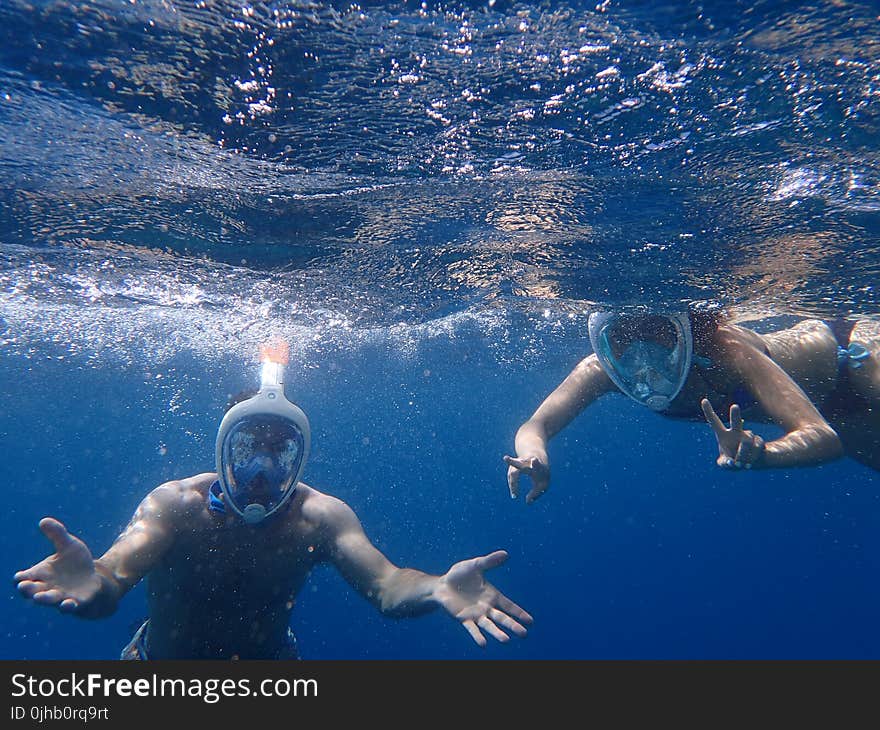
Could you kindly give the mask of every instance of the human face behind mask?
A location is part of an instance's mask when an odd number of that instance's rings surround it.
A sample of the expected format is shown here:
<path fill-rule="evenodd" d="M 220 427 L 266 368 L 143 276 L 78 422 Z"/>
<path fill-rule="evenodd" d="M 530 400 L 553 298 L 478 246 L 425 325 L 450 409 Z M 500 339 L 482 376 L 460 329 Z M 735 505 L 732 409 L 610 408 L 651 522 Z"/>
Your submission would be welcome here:
<path fill-rule="evenodd" d="M 676 375 L 672 351 L 652 341 L 636 341 L 628 347 L 617 361 L 619 369 L 632 382 L 635 393 L 642 399 L 654 394 L 672 397 L 676 390 Z"/>
<path fill-rule="evenodd" d="M 251 501 L 258 496 L 264 501 L 276 501 L 280 498 L 292 475 L 291 468 L 296 458 L 298 448 L 294 439 L 284 439 L 273 445 L 260 442 L 246 428 L 232 435 L 233 464 L 232 468 L 235 482 L 241 495 L 249 495 Z"/>

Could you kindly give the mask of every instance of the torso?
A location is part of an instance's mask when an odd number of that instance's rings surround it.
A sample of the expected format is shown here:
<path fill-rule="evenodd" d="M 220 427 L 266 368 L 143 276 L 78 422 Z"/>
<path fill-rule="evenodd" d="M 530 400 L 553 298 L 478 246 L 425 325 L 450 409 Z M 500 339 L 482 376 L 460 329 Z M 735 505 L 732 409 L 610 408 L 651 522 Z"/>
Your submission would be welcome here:
<path fill-rule="evenodd" d="M 843 387 L 833 394 L 821 410 L 823 414 L 838 434 L 848 455 L 870 468 L 880 471 L 880 410 L 865 399 L 857 395 L 849 388 Z"/>
<path fill-rule="evenodd" d="M 277 658 L 285 645 L 290 616 L 295 598 L 312 568 L 321 557 L 322 549 L 317 544 L 319 528 L 303 515 L 304 502 L 323 497 L 301 483 L 286 510 L 262 525 L 248 527 L 233 516 L 207 510 L 207 504 L 177 537 L 173 546 L 147 577 L 150 622 L 147 637 L 147 647 L 151 658 Z"/>

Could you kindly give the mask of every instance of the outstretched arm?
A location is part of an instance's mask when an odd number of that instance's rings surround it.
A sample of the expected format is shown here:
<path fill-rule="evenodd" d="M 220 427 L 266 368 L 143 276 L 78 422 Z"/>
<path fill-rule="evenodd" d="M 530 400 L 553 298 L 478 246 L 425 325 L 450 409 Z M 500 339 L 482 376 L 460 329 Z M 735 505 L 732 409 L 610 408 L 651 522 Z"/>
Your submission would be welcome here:
<path fill-rule="evenodd" d="M 550 439 L 569 424 L 581 411 L 600 396 L 614 389 L 614 385 L 602 368 L 595 355 L 590 355 L 579 363 L 565 379 L 543 402 L 531 417 L 518 429 L 515 439 L 516 457 L 505 456 L 504 460 L 508 465 L 508 482 L 511 498 L 519 496 L 519 479 L 522 472 L 531 477 L 533 486 L 526 498 L 526 503 L 531 503 L 543 494 L 549 486 L 550 472 L 547 445 Z"/>
<path fill-rule="evenodd" d="M 53 544 L 55 552 L 30 568 L 19 572 L 14 576 L 21 594 L 37 603 L 56 607 L 62 612 L 75 614 L 84 618 L 100 618 L 113 614 L 120 599 L 157 562 L 172 543 L 177 519 L 193 500 L 184 496 L 188 480 L 170 482 L 155 489 L 141 502 L 128 526 L 105 554 L 96 560 L 85 543 L 70 533 L 60 521 L 47 517 L 40 521 L 40 529 Z"/>
<path fill-rule="evenodd" d="M 776 468 L 812 465 L 836 459 L 844 453 L 838 436 L 805 393 L 789 375 L 767 355 L 739 336 L 735 330 L 720 330 L 717 343 L 720 353 L 719 361 L 724 362 L 738 380 L 744 384 L 759 403 L 766 414 L 786 431 L 783 437 L 767 442 L 744 428 L 738 405 L 734 404 L 730 412 L 730 428 L 726 428 L 707 399 L 702 402 L 703 412 L 714 432 L 719 446 L 718 464 L 723 467 Z"/>
<path fill-rule="evenodd" d="M 507 598 L 483 578 L 484 572 L 503 563 L 508 555 L 502 551 L 456 563 L 444 575 L 434 576 L 415 569 L 396 567 L 368 539 L 355 513 L 343 502 L 327 496 L 324 519 L 329 537 L 329 558 L 348 583 L 369 600 L 385 615 L 396 617 L 414 617 L 440 607 L 461 623 L 478 645 L 485 646 L 486 640 L 482 630 L 500 641 L 506 641 L 510 638 L 500 627 L 505 628 L 520 636 L 525 636 L 527 631 L 523 623 L 531 623 L 533 617 Z"/>

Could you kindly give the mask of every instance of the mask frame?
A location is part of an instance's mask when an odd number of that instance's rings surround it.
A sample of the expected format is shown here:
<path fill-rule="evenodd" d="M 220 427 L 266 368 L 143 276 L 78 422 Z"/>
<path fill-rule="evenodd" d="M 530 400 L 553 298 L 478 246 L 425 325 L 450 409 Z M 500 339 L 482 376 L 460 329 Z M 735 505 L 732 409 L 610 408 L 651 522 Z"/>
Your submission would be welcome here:
<path fill-rule="evenodd" d="M 652 392 L 649 382 L 625 376 L 621 371 L 620 363 L 624 355 L 618 356 L 614 354 L 607 331 L 622 318 L 638 320 L 640 315 L 606 312 L 594 312 L 589 315 L 588 326 L 591 344 L 602 368 L 620 391 L 636 402 L 658 412 L 665 410 L 678 395 L 686 382 L 693 360 L 693 338 L 689 319 L 686 314 L 680 313 L 653 312 L 642 316 L 646 317 L 660 317 L 672 325 L 676 334 L 676 344 L 671 348 L 665 348 L 661 345 L 651 342 L 650 338 L 634 339 L 630 341 L 629 348 L 638 342 L 649 343 L 668 352 L 670 356 L 677 353 L 681 344 L 681 351 L 676 359 L 679 364 L 678 373 L 670 393 Z"/>
<path fill-rule="evenodd" d="M 309 456 L 311 436 L 308 418 L 300 408 L 286 398 L 283 386 L 283 364 L 268 361 L 263 363 L 261 387 L 256 395 L 235 405 L 226 412 L 219 426 L 215 446 L 215 465 L 225 504 L 247 524 L 257 524 L 276 513 L 292 498 Z M 294 476 L 285 493 L 272 508 L 267 510 L 264 505 L 256 502 L 241 506 L 236 498 L 234 486 L 228 481 L 232 466 L 228 463 L 224 453 L 224 444 L 231 431 L 244 420 L 260 416 L 274 416 L 291 422 L 299 431 L 302 437 L 301 453 Z"/>

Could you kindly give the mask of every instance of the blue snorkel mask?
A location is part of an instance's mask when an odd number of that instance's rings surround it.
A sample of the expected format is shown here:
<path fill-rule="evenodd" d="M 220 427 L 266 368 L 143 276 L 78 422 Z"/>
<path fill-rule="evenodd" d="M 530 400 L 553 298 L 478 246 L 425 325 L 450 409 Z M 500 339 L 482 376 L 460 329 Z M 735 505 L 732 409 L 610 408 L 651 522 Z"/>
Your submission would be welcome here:
<path fill-rule="evenodd" d="M 596 356 L 608 376 L 623 393 L 640 404 L 657 411 L 664 411 L 679 393 L 687 379 L 693 358 L 693 339 L 689 320 L 686 314 L 626 314 L 594 311 L 589 318 L 589 336 Z"/>
<path fill-rule="evenodd" d="M 221 421 L 216 440 L 216 467 L 225 505 L 249 524 L 257 524 L 281 509 L 292 497 L 305 466 L 310 448 L 310 426 L 304 412 L 285 398 L 283 386 L 286 357 L 264 351 L 260 390 L 256 395 L 230 408 Z"/>

